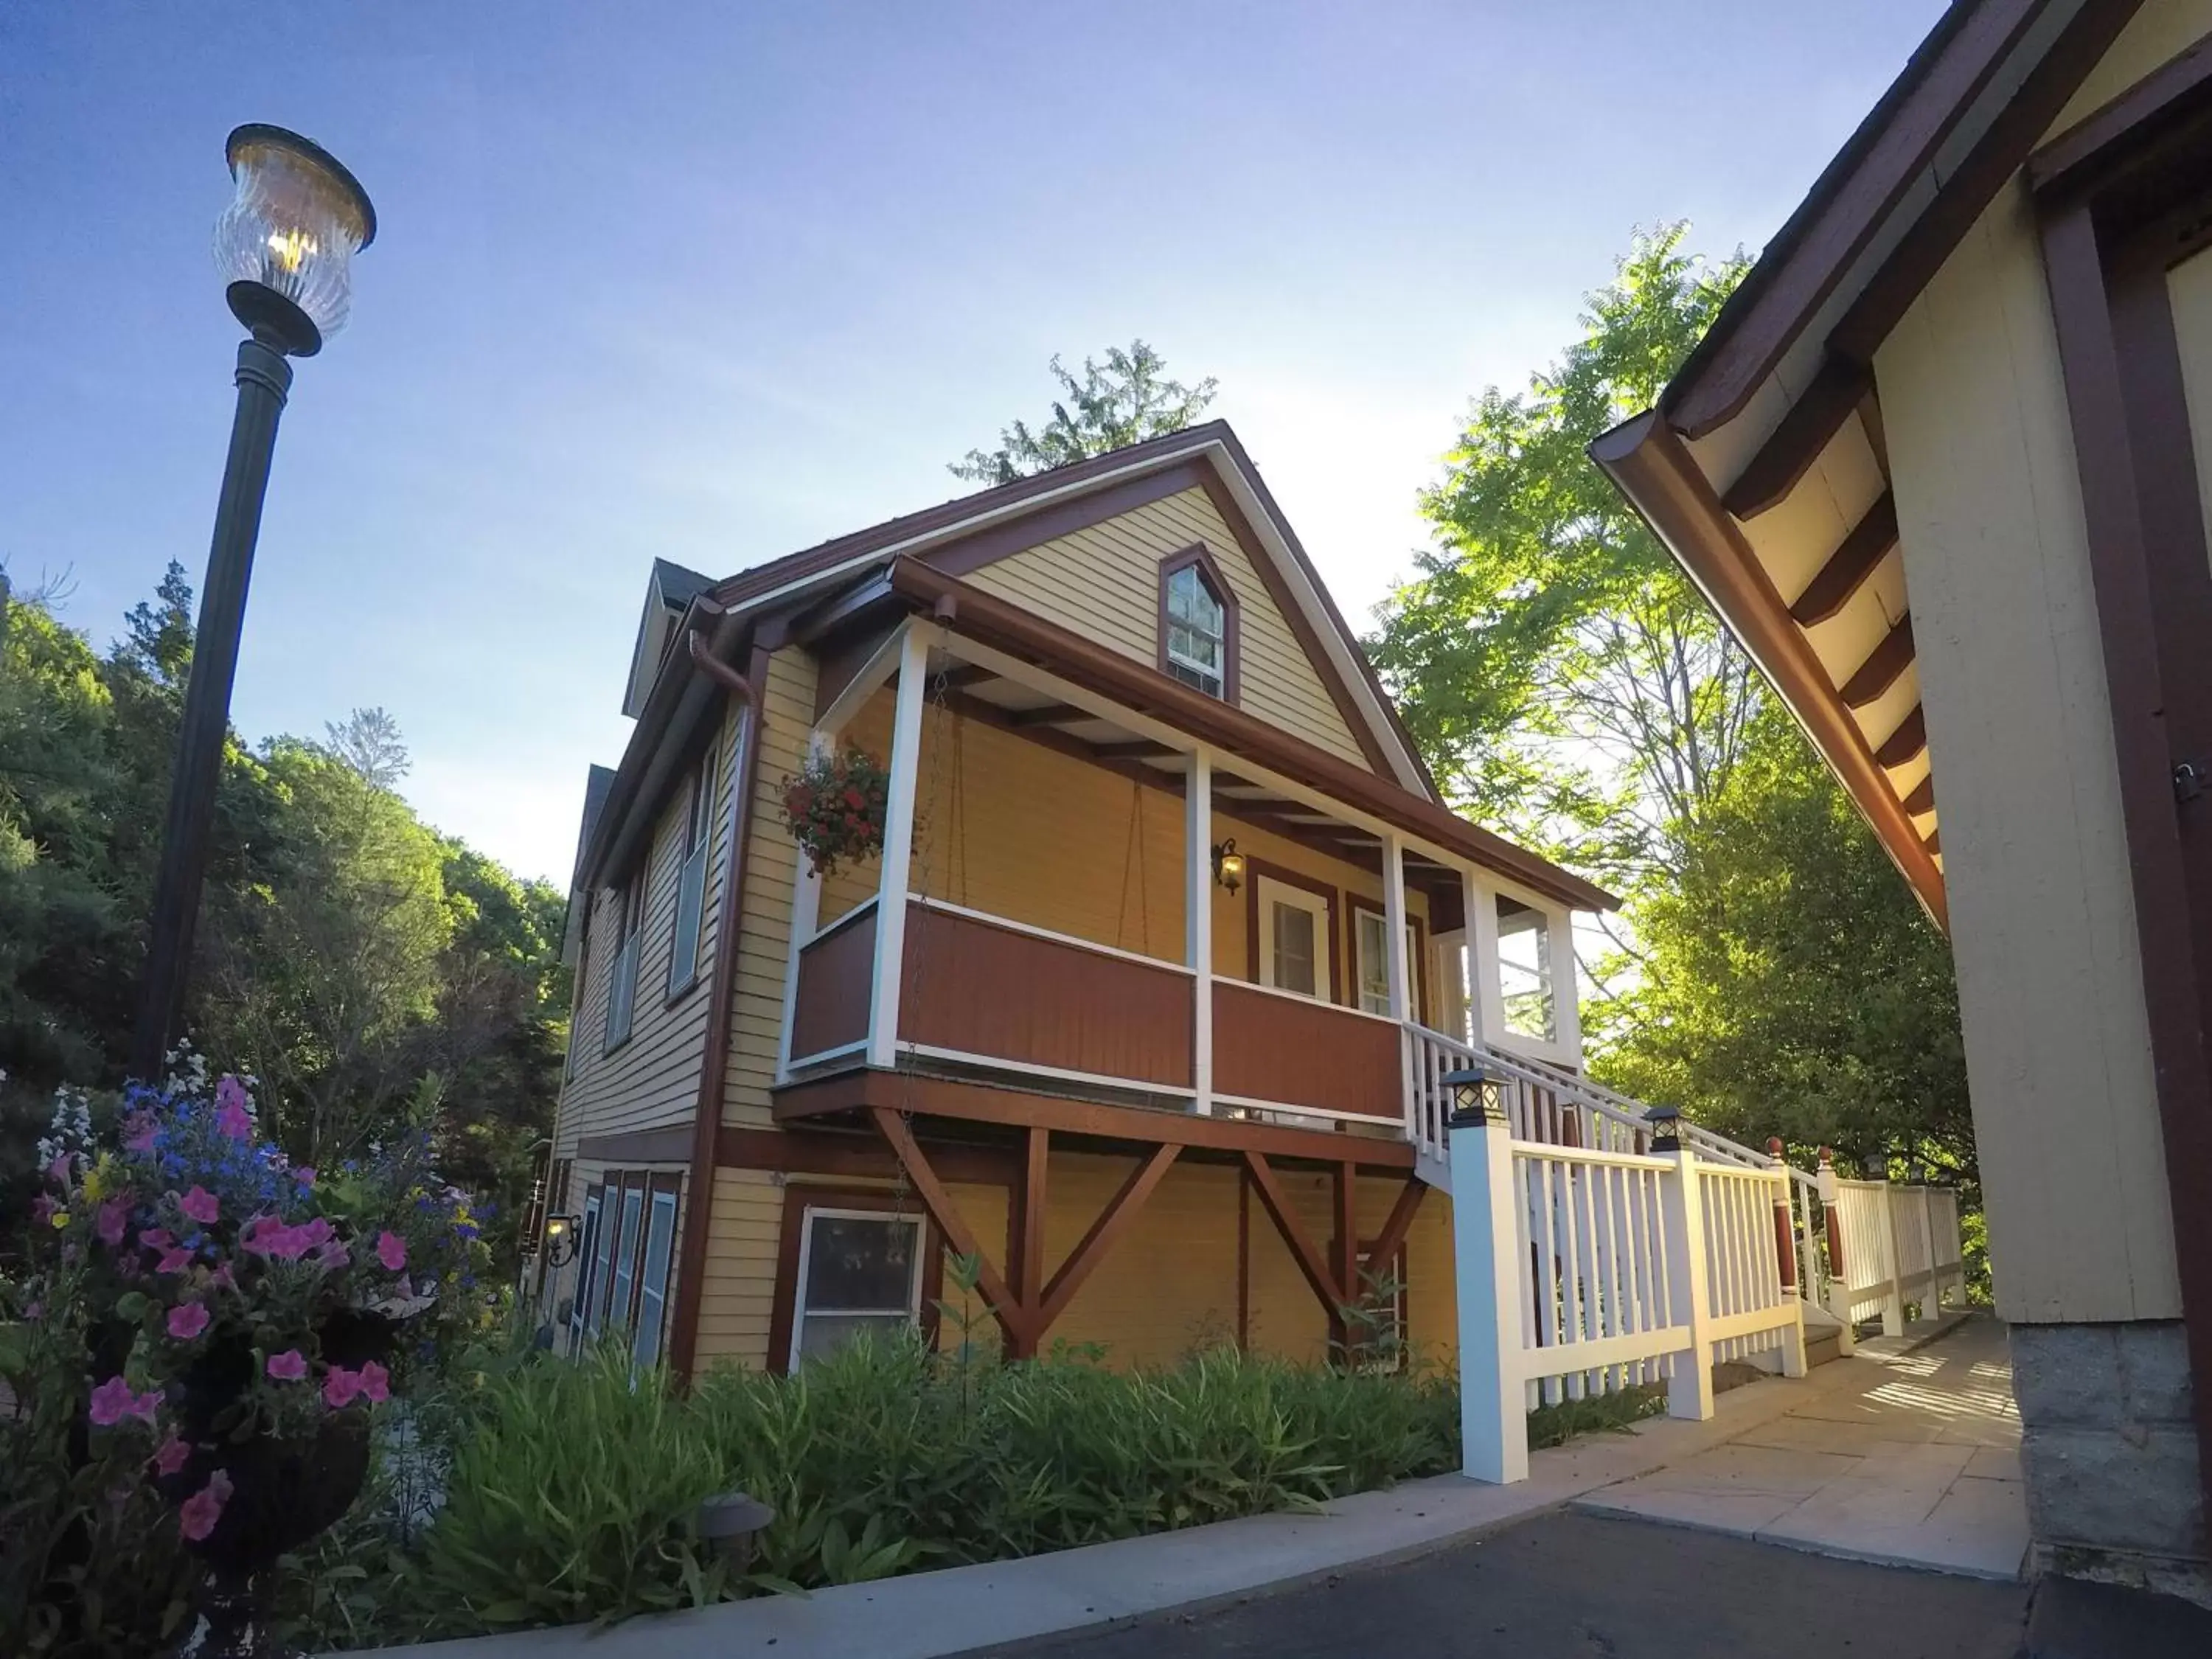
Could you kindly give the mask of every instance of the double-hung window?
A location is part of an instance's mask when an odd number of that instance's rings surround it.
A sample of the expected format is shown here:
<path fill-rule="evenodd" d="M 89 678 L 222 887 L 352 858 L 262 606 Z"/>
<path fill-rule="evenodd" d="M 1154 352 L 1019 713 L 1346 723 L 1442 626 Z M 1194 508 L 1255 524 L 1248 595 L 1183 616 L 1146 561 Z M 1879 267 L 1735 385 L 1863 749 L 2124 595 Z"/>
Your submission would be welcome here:
<path fill-rule="evenodd" d="M 618 1230 L 616 1233 L 611 1276 L 611 1296 L 605 1316 L 605 1328 L 611 1331 L 628 1328 L 633 1293 L 635 1284 L 635 1251 L 645 1197 L 642 1188 L 629 1185 L 621 1194 Z"/>
<path fill-rule="evenodd" d="M 594 1185 L 586 1194 L 579 1261 L 578 1286 L 571 1309 L 569 1325 L 572 1352 L 580 1350 L 584 1341 L 597 1334 L 599 1328 L 599 1305 L 603 1298 L 611 1241 L 602 1224 L 602 1188 Z"/>
<path fill-rule="evenodd" d="M 650 1194 L 638 1291 L 637 1315 L 632 1349 L 633 1369 L 653 1365 L 659 1357 L 665 1314 L 665 1298 L 674 1238 L 678 1194 L 672 1188 L 656 1186 Z"/>
<path fill-rule="evenodd" d="M 1163 567 L 1161 601 L 1161 668 L 1171 677 L 1210 696 L 1224 700 L 1233 698 L 1235 615 L 1233 601 L 1202 550 L 1194 549 Z"/>
<path fill-rule="evenodd" d="M 1355 907 L 1353 915 L 1356 962 L 1360 1008 L 1365 1012 L 1387 1016 L 1391 1012 L 1387 951 L 1388 926 L 1383 911 Z M 1407 988 L 1408 1014 L 1418 1019 L 1421 1014 L 1419 987 L 1421 953 L 1419 932 L 1410 918 L 1406 925 L 1408 981 Z"/>
<path fill-rule="evenodd" d="M 1498 905 L 1499 969 L 1507 1030 L 1547 1043 L 1558 1038 L 1553 943 L 1544 912 L 1501 899 Z"/>
<path fill-rule="evenodd" d="M 891 1333 L 913 1326 L 921 1316 L 924 1237 L 921 1218 L 877 1211 L 809 1206 L 804 1210 L 789 1363 L 794 1370 L 805 1358 L 827 1354 L 861 1331 Z"/>
<path fill-rule="evenodd" d="M 649 860 L 644 860 L 622 892 L 618 944 L 610 961 L 605 1048 L 610 1052 L 626 1042 L 631 1032 L 645 913 Z"/>
<path fill-rule="evenodd" d="M 711 846 L 715 772 L 715 750 L 710 746 L 693 777 L 685 826 L 684 855 L 678 878 L 667 994 L 672 999 L 690 988 L 698 977 L 708 867 Z"/>
<path fill-rule="evenodd" d="M 1330 964 L 1334 942 L 1331 896 L 1261 874 L 1256 878 L 1261 981 L 1264 985 L 1323 1000 L 1334 1000 Z"/>

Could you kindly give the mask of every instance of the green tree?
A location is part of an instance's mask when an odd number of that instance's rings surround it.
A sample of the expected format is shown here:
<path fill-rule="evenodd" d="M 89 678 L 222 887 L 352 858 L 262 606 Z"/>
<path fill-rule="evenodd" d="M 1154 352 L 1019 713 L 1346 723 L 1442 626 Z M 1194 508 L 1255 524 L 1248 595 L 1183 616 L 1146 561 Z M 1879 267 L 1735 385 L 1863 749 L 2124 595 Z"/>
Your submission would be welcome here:
<path fill-rule="evenodd" d="M 1000 485 L 1188 427 L 1212 403 L 1218 383 L 1211 376 L 1192 387 L 1164 377 L 1164 361 L 1139 338 L 1127 348 L 1109 348 L 1103 365 L 1086 356 L 1080 379 L 1067 370 L 1056 354 L 1048 366 L 1064 396 L 1052 402 L 1050 416 L 1037 429 L 1018 419 L 1001 431 L 996 451 L 972 450 L 948 468 L 957 477 Z"/>
<path fill-rule="evenodd" d="M 1800 1151 L 1827 1144 L 1854 1166 L 1868 1156 L 1922 1159 L 1971 1179 L 1975 1158 L 1949 948 L 1784 708 L 1770 698 L 1753 722 L 1740 760 L 1698 820 L 1674 888 L 1647 893 L 1636 908 L 1635 927 L 1647 967 L 1626 1000 L 1625 1038 L 1595 1066 L 1616 1088 L 1680 1105 L 1693 1120 L 1758 1146 L 1778 1133 Z"/>

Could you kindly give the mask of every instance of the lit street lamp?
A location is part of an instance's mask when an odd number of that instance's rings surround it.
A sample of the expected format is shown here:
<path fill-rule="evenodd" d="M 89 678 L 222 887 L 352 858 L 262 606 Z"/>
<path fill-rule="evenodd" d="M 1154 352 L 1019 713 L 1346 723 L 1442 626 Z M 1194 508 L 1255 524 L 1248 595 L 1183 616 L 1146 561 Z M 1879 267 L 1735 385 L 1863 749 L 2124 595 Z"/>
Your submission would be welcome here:
<path fill-rule="evenodd" d="M 234 418 L 196 633 L 156 883 L 131 1074 L 150 1083 L 160 1079 L 169 1043 L 179 1032 L 248 585 L 278 422 L 293 376 L 288 358 L 313 356 L 348 319 L 351 257 L 374 239 L 374 210 L 354 175 L 319 146 L 283 129 L 255 123 L 234 130 L 226 146 L 235 194 L 216 225 L 214 252 L 233 313 L 251 333 L 238 349 Z"/>

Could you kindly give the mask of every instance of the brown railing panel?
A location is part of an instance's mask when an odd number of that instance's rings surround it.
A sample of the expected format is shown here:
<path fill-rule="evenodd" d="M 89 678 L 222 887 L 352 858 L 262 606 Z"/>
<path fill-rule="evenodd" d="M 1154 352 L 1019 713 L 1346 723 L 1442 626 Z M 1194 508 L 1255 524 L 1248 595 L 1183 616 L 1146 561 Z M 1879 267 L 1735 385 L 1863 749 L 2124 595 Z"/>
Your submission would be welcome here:
<path fill-rule="evenodd" d="M 878 915 L 872 908 L 805 945 L 800 951 L 792 1033 L 792 1060 L 796 1063 L 811 1055 L 859 1041 L 867 1036 Z"/>
<path fill-rule="evenodd" d="M 907 1042 L 978 1055 L 1148 1084 L 1192 1086 L 1192 981 L 1182 973 L 964 915 L 912 904 L 907 923 L 908 968 L 901 994 L 900 1038 Z"/>
<path fill-rule="evenodd" d="M 1396 1121 L 1404 1116 L 1400 1030 L 1397 1025 L 1321 1002 L 1276 994 L 1231 981 L 1215 980 L 1212 994 L 1214 1021 L 1214 1088 L 1218 1093 Z"/>

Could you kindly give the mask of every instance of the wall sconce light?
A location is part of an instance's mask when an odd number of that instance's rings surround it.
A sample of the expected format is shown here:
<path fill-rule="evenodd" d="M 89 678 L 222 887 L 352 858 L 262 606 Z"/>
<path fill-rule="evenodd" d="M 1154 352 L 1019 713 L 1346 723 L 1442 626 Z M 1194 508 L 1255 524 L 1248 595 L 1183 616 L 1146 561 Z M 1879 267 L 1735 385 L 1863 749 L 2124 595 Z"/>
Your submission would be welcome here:
<path fill-rule="evenodd" d="M 557 1215 L 548 1218 L 544 1225 L 544 1240 L 548 1265 L 556 1271 L 563 1267 L 574 1259 L 578 1246 L 578 1221 L 576 1217 Z"/>
<path fill-rule="evenodd" d="M 1233 836 L 1212 846 L 1211 854 L 1214 880 L 1233 896 L 1238 890 L 1245 875 L 1245 856 L 1237 850 L 1236 840 Z"/>

